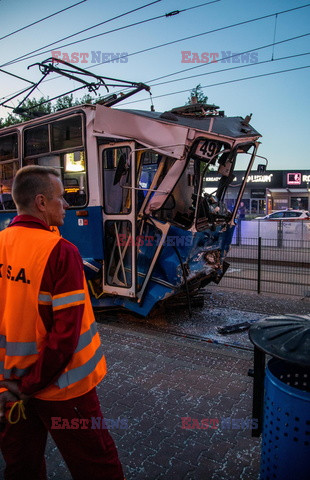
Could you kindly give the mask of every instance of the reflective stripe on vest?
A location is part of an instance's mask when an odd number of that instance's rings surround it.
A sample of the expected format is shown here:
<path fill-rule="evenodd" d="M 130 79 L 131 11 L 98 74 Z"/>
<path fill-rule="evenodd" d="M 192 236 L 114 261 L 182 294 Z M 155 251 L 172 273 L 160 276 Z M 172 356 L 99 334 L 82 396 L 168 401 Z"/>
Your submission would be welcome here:
<path fill-rule="evenodd" d="M 92 358 L 82 365 L 78 367 L 72 369 L 66 372 L 60 376 L 55 384 L 62 388 L 68 387 L 70 385 L 87 377 L 96 367 L 99 362 L 103 356 L 102 352 L 101 345 L 100 345 L 95 353 Z"/>
<path fill-rule="evenodd" d="M 5 379 L 9 379 L 13 377 L 11 376 L 14 375 L 17 377 L 22 377 L 29 369 L 30 368 L 20 369 L 14 367 L 11 369 L 4 369 L 4 363 L 2 360 L 0 363 L 0 373 Z"/>
<path fill-rule="evenodd" d="M 6 348 L 6 356 L 22 356 L 38 354 L 36 342 L 6 342 L 6 338 L 4 335 L 0 335 L 0 348 Z M 89 330 L 80 335 L 79 341 L 74 353 L 78 352 L 84 348 L 91 343 L 92 339 L 97 332 L 97 327 L 94 321 L 90 326 Z"/>
<path fill-rule="evenodd" d="M 82 289 L 78 291 L 70 292 L 65 294 L 53 296 L 47 292 L 40 292 L 38 298 L 39 304 L 46 305 L 52 305 L 53 310 L 59 310 L 84 303 L 85 299 L 85 293 Z"/>

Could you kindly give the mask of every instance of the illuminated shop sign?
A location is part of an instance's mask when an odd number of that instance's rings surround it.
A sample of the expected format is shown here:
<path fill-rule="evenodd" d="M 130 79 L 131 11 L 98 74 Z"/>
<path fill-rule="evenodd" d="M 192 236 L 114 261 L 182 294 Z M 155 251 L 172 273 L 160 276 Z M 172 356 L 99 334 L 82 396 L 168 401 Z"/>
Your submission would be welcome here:
<path fill-rule="evenodd" d="M 250 183 L 250 182 L 257 183 L 271 183 L 272 181 L 273 174 L 268 174 L 270 175 L 249 175 L 247 179 L 247 182 Z"/>
<path fill-rule="evenodd" d="M 287 185 L 301 185 L 302 180 L 302 176 L 301 173 L 287 173 Z"/>

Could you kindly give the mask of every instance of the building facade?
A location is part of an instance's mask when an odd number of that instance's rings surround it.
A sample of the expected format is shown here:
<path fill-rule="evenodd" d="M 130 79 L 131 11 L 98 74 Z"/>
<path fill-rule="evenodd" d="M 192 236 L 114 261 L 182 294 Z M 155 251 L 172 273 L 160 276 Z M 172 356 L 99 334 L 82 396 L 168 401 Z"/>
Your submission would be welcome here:
<path fill-rule="evenodd" d="M 269 170 L 263 173 L 253 172 L 249 175 L 241 204 L 246 216 L 266 215 L 275 210 L 280 210 L 288 208 L 310 210 L 310 170 L 296 170 L 287 171 L 279 170 Z M 235 177 L 227 191 L 226 198 L 229 209 L 233 209 L 239 187 L 244 176 L 244 171 L 235 171 Z M 205 193 L 214 193 L 216 183 L 220 177 L 218 173 L 214 172 L 208 172 L 205 178 L 204 189 Z"/>

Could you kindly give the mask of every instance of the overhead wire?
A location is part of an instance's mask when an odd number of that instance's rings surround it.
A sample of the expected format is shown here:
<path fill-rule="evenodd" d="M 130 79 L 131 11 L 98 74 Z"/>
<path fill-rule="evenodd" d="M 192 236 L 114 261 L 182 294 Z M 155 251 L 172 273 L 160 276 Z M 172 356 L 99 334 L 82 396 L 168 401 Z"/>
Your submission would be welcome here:
<path fill-rule="evenodd" d="M 224 57 L 218 60 L 220 61 L 224 61 L 232 59 L 237 56 L 243 55 L 260 50 L 268 48 L 272 46 L 285 43 L 308 36 L 310 35 L 310 33 L 306 33 L 298 36 L 293 37 L 269 44 L 264 45 L 262 46 L 256 47 L 252 49 L 237 53 Z M 212 62 L 208 63 L 202 63 L 198 65 L 169 74 L 159 77 L 158 77 L 153 80 L 148 80 L 144 83 L 150 84 L 150 86 L 156 86 L 181 80 L 209 74 L 216 72 L 208 72 L 204 74 L 195 75 L 191 76 L 183 77 L 180 79 L 175 79 L 170 81 L 153 84 L 151 83 L 154 81 L 172 76 L 177 73 L 181 73 L 198 68 L 204 67 L 208 65 L 209 66 L 216 62 Z M 235 68 L 241 68 L 240 66 L 229 69 L 224 69 L 217 72 L 223 72 L 227 70 L 232 70 Z M 54 80 L 58 77 L 56 77 L 49 79 L 45 80 L 45 82 Z M 250 65 L 244 65 L 245 67 Z"/>
<path fill-rule="evenodd" d="M 19 32 L 24 30 L 41 22 L 66 11 L 87 1 L 88 0 L 82 0 L 70 6 L 56 12 L 45 17 L 34 22 L 30 24 L 20 28 L 12 32 L 1 37 L 0 36 L 0 40 L 2 40 Z"/>
<path fill-rule="evenodd" d="M 277 12 L 263 16 L 257 17 L 256 18 L 221 27 L 189 36 L 167 42 L 154 46 L 131 53 L 130 53 L 125 57 L 131 57 L 138 54 L 143 53 L 160 48 L 168 46 L 187 40 L 214 33 L 231 28 L 237 27 L 246 24 L 261 20 L 270 17 L 277 15 L 286 13 L 310 6 L 310 3 L 305 5 Z M 86 69 L 90 69 L 110 62 L 108 59 L 107 61 L 99 62 L 86 68 Z M 163 77 L 160 77 L 147 81 L 151 82 L 151 81 L 160 79 Z"/>
<path fill-rule="evenodd" d="M 306 4 L 301 6 L 290 9 L 284 10 L 252 19 L 240 22 L 208 31 L 186 37 L 168 42 L 142 50 L 127 55 L 132 56 L 147 51 L 155 49 L 189 39 L 230 28 L 257 21 L 273 16 L 290 12 L 304 8 L 310 6 L 310 4 Z M 196 68 L 202 67 L 206 65 L 210 65 L 210 63 L 206 64 L 202 64 L 175 72 L 170 74 L 155 78 L 147 81 L 148 83 L 181 73 Z M 242 53 L 246 53 L 268 47 L 269 46 L 294 40 L 309 35 L 308 33 L 306 34 L 294 37 L 284 40 L 263 46 L 254 48 Z M 109 60 L 104 62 L 98 63 L 87 68 L 88 69 L 105 63 L 109 63 Z M 235 55 L 230 55 L 232 56 L 224 57 L 222 60 L 231 58 Z M 53 78 L 45 81 L 54 80 L 58 77 Z M 206 2 L 204 5 L 215 2 Z M 198 5 L 190 8 L 196 8 L 200 5 Z M 221 71 L 232 70 L 233 69 L 226 69 Z M 187 78 L 191 78 L 195 76 L 190 77 L 184 77 Z M 233 68 L 239 68 L 238 66 Z M 156 84 L 152 86 L 160 85 Z M 170 83 L 168 82 L 162 82 L 165 83 Z"/>
<path fill-rule="evenodd" d="M 128 54 L 128 57 L 132 56 L 152 50 L 160 48 L 186 40 L 213 33 L 224 30 L 229 28 L 233 28 L 245 24 L 250 23 L 264 19 L 269 17 L 276 16 L 310 6 L 310 3 L 305 5 L 284 10 L 263 16 L 258 17 L 226 26 L 204 32 L 168 42 L 155 46 L 135 52 Z M 177 72 L 145 81 L 148 83 L 180 73 L 196 68 L 200 67 L 205 66 L 205 64 L 181 70 Z M 95 67 L 110 62 L 108 61 L 104 61 L 91 66 L 85 69 L 90 69 Z M 45 80 L 45 82 L 52 81 L 58 76 Z M 255 49 L 257 50 L 259 48 L 268 48 L 266 47 L 259 47 Z M 293 39 L 299 38 L 301 37 L 293 37 Z M 274 41 L 270 46 L 275 44 Z M 228 59 L 229 57 L 225 57 Z"/>
<path fill-rule="evenodd" d="M 180 10 L 176 10 L 168 13 L 159 15 L 151 18 L 142 20 L 138 22 L 134 22 L 134 23 L 116 28 L 109 31 L 90 36 L 70 43 L 55 47 L 53 48 L 62 48 L 89 40 L 95 38 L 112 33 L 129 28 L 156 20 L 166 17 L 166 18 L 172 16 L 197 8 L 211 4 L 220 2 L 222 0 L 212 0 L 207 2 Z M 18 57 L 18 58 L 12 60 L 1 65 L 0 66 L 1 67 L 17 63 L 17 62 L 27 60 L 36 56 L 41 55 L 45 53 L 49 53 L 49 50 L 38 53 L 33 54 L 35 55 L 30 55 L 31 51 L 23 56 L 23 58 Z"/>
<path fill-rule="evenodd" d="M 275 72 L 271 72 L 242 78 L 214 83 L 215 84 L 204 85 L 200 87 L 202 88 L 209 88 L 215 86 L 223 85 L 252 79 L 269 76 L 294 71 L 310 68 L 310 64 L 305 66 L 297 67 L 289 69 L 287 69 Z M 154 96 L 153 95 L 153 99 L 158 98 L 164 97 L 181 93 L 191 92 L 192 88 L 188 89 L 186 89 L 165 94 Z M 141 102 L 142 101 L 148 100 L 148 98 L 143 98 L 145 99 L 136 100 L 128 102 L 126 102 L 122 105 L 124 105 Z"/>
<path fill-rule="evenodd" d="M 142 6 L 128 11 L 104 21 L 94 25 L 75 33 L 62 38 L 41 47 L 18 57 L 2 65 L 2 66 L 19 62 L 35 56 L 29 57 L 28 55 L 38 52 L 43 49 L 51 46 L 58 42 L 68 39 L 92 29 L 104 24 L 108 23 L 112 21 L 123 17 L 127 15 L 147 7 L 154 4 L 163 1 L 161 0 L 155 0 L 150 3 L 146 4 Z M 39 52 L 38 55 L 42 54 L 47 52 Z M 61 47 L 54 47 L 57 48 L 63 48 Z M 78 43 L 79 41 L 75 42 Z"/>
<path fill-rule="evenodd" d="M 230 55 L 221 58 L 220 61 L 227 60 L 231 59 L 237 56 L 244 55 L 256 51 L 264 49 L 271 47 L 291 41 L 306 37 L 310 35 L 310 32 L 304 34 L 293 37 L 261 46 Z M 151 80 L 147 80 L 146 83 L 150 83 L 154 81 L 159 80 L 173 76 L 181 73 L 199 68 L 205 67 L 206 65 L 210 65 L 214 62 L 208 63 L 201 63 L 195 66 L 186 68 L 172 73 L 161 76 Z"/>
<path fill-rule="evenodd" d="M 200 74 L 188 76 L 177 79 L 170 80 L 163 82 L 156 83 L 151 85 L 153 87 L 170 83 L 173 83 L 184 80 L 197 77 L 200 77 L 213 74 L 221 73 L 238 69 L 245 68 L 252 66 L 255 66 L 278 61 L 304 56 L 310 54 L 310 52 L 304 52 L 306 53 L 302 53 L 276 58 L 272 58 L 268 60 L 246 64 L 240 65 L 234 67 L 221 69 L 222 70 L 217 70 Z"/>

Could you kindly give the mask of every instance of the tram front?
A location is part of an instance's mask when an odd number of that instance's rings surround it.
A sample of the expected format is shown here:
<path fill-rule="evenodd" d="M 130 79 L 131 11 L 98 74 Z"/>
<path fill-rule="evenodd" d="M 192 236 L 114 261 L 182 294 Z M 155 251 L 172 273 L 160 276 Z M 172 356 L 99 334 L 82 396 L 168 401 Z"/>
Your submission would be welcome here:
<path fill-rule="evenodd" d="M 104 246 L 102 271 L 90 282 L 94 305 L 100 307 L 107 306 L 124 307 L 142 315 L 147 315 L 155 304 L 177 294 L 189 296 L 212 281 L 218 283 L 227 268 L 225 261 L 233 235 L 236 216 L 248 176 L 254 163 L 260 134 L 249 125 L 249 117 L 227 117 L 213 105 L 198 104 L 191 106 L 181 107 L 162 114 L 154 112 L 119 110 L 97 106 L 93 132 L 97 137 L 102 187 Z M 226 193 L 234 178 L 234 170 L 238 168 L 240 157 L 246 157 L 245 174 L 233 204 L 227 205 Z M 204 180 L 210 171 L 218 173 L 213 191 L 204 188 Z"/>

